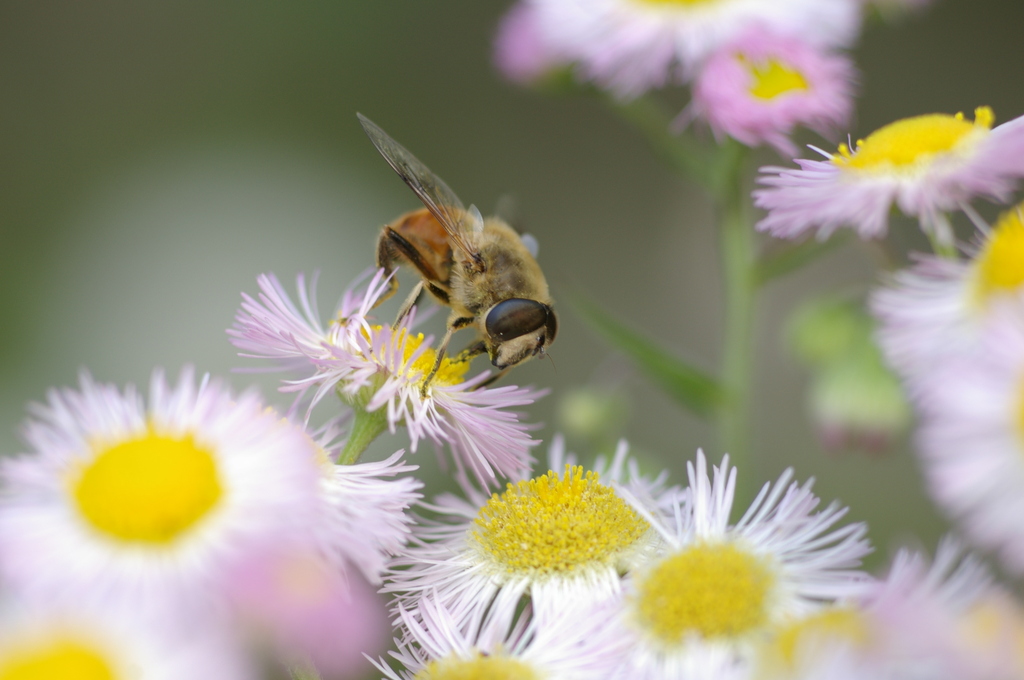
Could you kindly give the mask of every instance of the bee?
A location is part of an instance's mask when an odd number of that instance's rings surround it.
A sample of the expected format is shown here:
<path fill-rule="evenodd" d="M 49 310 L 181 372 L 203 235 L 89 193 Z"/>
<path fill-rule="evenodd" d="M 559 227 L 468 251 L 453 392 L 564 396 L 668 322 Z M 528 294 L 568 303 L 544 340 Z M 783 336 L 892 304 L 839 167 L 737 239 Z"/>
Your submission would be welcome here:
<path fill-rule="evenodd" d="M 477 328 L 479 339 L 457 355 L 456 361 L 467 361 L 484 352 L 499 371 L 494 380 L 514 366 L 545 351 L 557 334 L 557 321 L 545 277 L 536 260 L 536 243 L 529 235 L 522 236 L 497 216 L 484 219 L 473 204 L 467 209 L 446 183 L 368 118 L 356 114 L 367 135 L 386 161 L 414 192 L 425 207 L 402 215 L 383 228 L 377 243 L 376 264 L 390 273 L 401 263 L 413 267 L 421 278 L 399 310 L 396 326 L 409 311 L 424 289 L 440 303 L 451 308 L 433 368 L 423 383 L 424 392 L 438 370 L 454 332 L 471 326 Z M 392 276 L 389 290 L 381 298 L 386 299 L 396 292 L 399 282 Z"/>

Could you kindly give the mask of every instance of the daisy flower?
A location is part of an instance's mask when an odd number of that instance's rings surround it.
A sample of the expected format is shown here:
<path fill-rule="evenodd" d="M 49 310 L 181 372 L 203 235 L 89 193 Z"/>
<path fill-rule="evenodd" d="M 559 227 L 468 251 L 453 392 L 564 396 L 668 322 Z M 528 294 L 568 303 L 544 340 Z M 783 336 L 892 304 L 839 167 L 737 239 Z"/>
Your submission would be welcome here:
<path fill-rule="evenodd" d="M 455 615 L 429 595 L 423 599 L 414 611 L 399 607 L 398 613 L 403 632 L 403 637 L 394 639 L 398 650 L 390 653 L 406 670 L 396 671 L 388 667 L 383 659 L 374 663 L 388 680 L 455 680 L 459 678 L 486 678 L 498 680 L 601 680 L 609 677 L 610 664 L 620 652 L 621 640 L 613 626 L 606 625 L 608 613 L 600 608 L 592 608 L 580 603 L 573 603 L 557 612 L 536 615 L 528 606 L 514 625 L 492 615 L 482 618 L 468 631 L 463 629 Z"/>
<path fill-rule="evenodd" d="M 963 524 L 966 538 L 981 546 L 997 550 L 1008 567 L 1024 573 L 1024 530 L 1018 520 L 1024 513 L 1024 361 L 1024 298 L 1017 296 L 995 304 L 979 329 L 976 346 L 972 350 L 934 365 L 929 376 L 922 376 L 919 401 L 922 413 L 917 445 L 932 495 L 946 511 Z"/>
<path fill-rule="evenodd" d="M 285 664 L 310 663 L 327 678 L 364 678 L 369 666 L 363 653 L 379 654 L 387 647 L 391 637 L 386 604 L 363 578 L 339 569 L 310 545 L 284 543 L 270 548 L 263 559 L 249 562 L 231 576 L 228 591 L 236 617 L 257 641 L 273 649 Z"/>
<path fill-rule="evenodd" d="M 674 491 L 664 489 L 665 475 L 651 480 L 640 475 L 623 442 L 610 462 L 599 460 L 589 472 L 566 455 L 560 439 L 550 450 L 548 473 L 508 483 L 505 491 L 489 496 L 467 486 L 465 499 L 446 494 L 427 507 L 438 519 L 421 521 L 405 553 L 394 561 L 385 591 L 397 593 L 400 602 L 412 607 L 427 593 L 432 591 L 462 629 L 481 619 L 485 611 L 510 621 L 522 597 L 529 596 L 536 607 L 555 608 L 579 598 L 589 601 L 606 599 L 619 591 L 621 575 L 646 560 L 659 541 L 647 521 L 625 502 L 618 489 L 627 488 L 655 513 Z"/>
<path fill-rule="evenodd" d="M 53 606 L 40 603 L 8 602 L 0 615 L 0 677 L 12 680 L 76 679 L 103 680 L 175 680 L 213 677 L 223 680 L 241 680 L 254 677 L 253 672 L 235 644 L 223 632 L 208 625 L 206 621 L 191 621 L 187 629 L 178 621 L 140 619 L 137 612 L 128 612 L 118 607 Z"/>
<path fill-rule="evenodd" d="M 620 97 L 629 98 L 680 79 L 688 79 L 708 55 L 754 26 L 777 34 L 808 39 L 818 46 L 849 45 L 859 33 L 861 15 L 860 0 L 675 0 L 531 0 L 544 43 L 579 64 L 581 76 L 608 88 Z"/>
<path fill-rule="evenodd" d="M 692 107 L 685 115 L 704 118 L 717 137 L 729 136 L 748 146 L 770 144 L 782 154 L 795 155 L 798 150 L 789 138 L 797 126 L 805 126 L 825 136 L 848 124 L 852 109 L 856 70 L 849 58 L 839 54 L 831 54 L 793 37 L 782 37 L 756 30 L 747 32 L 712 53 L 694 81 Z"/>
<path fill-rule="evenodd" d="M 782 620 L 816 611 L 826 602 L 858 595 L 869 582 L 866 575 L 854 569 L 869 551 L 863 523 L 832 528 L 847 512 L 836 504 L 814 513 L 819 501 L 810 491 L 811 481 L 801 486 L 790 482 L 793 473 L 787 470 L 774 486 L 765 486 L 736 525 L 729 525 L 736 475 L 726 456 L 709 480 L 704 454 L 698 451 L 696 465 L 688 463 L 689 490 L 676 506 L 673 521 L 661 521 L 644 512 L 665 543 L 659 555 L 630 573 L 622 602 L 629 653 L 623 659 L 617 678 L 746 677 L 757 646 Z"/>
<path fill-rule="evenodd" d="M 568 62 L 550 46 L 546 44 L 537 24 L 536 9 L 527 2 L 519 2 L 509 10 L 500 22 L 494 43 L 494 63 L 498 70 L 510 81 L 523 85 L 528 85 L 539 81 L 559 67 L 565 66 Z"/>
<path fill-rule="evenodd" d="M 483 484 L 491 483 L 499 475 L 510 476 L 528 466 L 531 448 L 537 444 L 528 433 L 533 427 L 520 421 L 520 414 L 510 409 L 532 403 L 545 392 L 513 386 L 482 388 L 490 373 L 486 371 L 467 379 L 469 363 L 446 356 L 424 394 L 423 385 L 437 358 L 430 339 L 412 331 L 415 320 L 415 309 L 396 327 L 377 325 L 369 315 L 388 288 L 388 280 L 381 269 L 365 289 L 347 292 L 329 327 L 322 326 L 314 303 L 315 291 L 306 287 L 302 276 L 298 280 L 300 307 L 294 304 L 276 277 L 263 275 L 258 280 L 262 292 L 257 299 L 245 295 L 233 329 L 228 330 L 234 344 L 244 351 L 242 355 L 272 360 L 279 367 L 303 370 L 304 377 L 286 382 L 282 390 L 314 390 L 311 405 L 333 392 L 355 410 L 354 430 L 366 441 L 388 428 L 393 434 L 400 424 L 407 428 L 414 453 L 423 438 L 452 448 L 459 477 L 471 473 Z M 351 462 L 344 451 L 340 462 Z"/>
<path fill-rule="evenodd" d="M 978 328 L 993 302 L 1018 293 L 1024 285 L 1024 206 L 1019 205 L 1002 215 L 968 262 L 921 254 L 913 267 L 897 273 L 886 286 L 873 293 L 869 304 L 880 323 L 877 337 L 889 364 L 913 385 L 915 377 L 929 374 L 934 366 L 947 356 L 968 350 L 976 338 Z"/>
<path fill-rule="evenodd" d="M 853 227 L 863 239 L 884 236 L 893 203 L 905 214 L 919 219 L 922 227 L 942 248 L 952 248 L 952 232 L 945 212 L 962 207 L 977 195 L 1004 202 L 1024 175 L 1024 117 L 993 128 L 994 114 L 989 107 L 976 108 L 974 122 L 966 120 L 963 115 L 930 114 L 896 121 L 873 132 L 852 149 L 843 144 L 835 155 L 818 150 L 826 160 L 795 160 L 801 168 L 765 167 L 758 181 L 767 187 L 754 192 L 755 204 L 769 212 L 757 225 L 757 229 L 781 238 L 796 238 L 812 232 L 823 239 L 842 226 Z"/>
<path fill-rule="evenodd" d="M 996 634 L 980 644 L 968 634 L 973 619 L 986 616 L 996 604 L 988 573 L 976 558 L 963 556 L 956 542 L 946 539 L 940 545 L 933 563 L 917 552 L 899 551 L 886 578 L 871 584 L 863 596 L 828 606 L 809 615 L 784 621 L 761 651 L 758 677 L 836 680 L 860 678 L 962 678 L 1009 677 L 978 672 L 995 659 L 977 653 L 983 648 L 1004 660 Z"/>
<path fill-rule="evenodd" d="M 80 390 L 53 390 L 46 405 L 35 405 L 23 432 L 32 452 L 6 461 L 0 469 L 5 490 L 0 498 L 0 571 L 19 592 L 36 593 L 60 599 L 121 597 L 139 607 L 204 605 L 218 598 L 226 565 L 245 558 L 255 546 L 304 532 L 316 518 L 317 474 L 314 445 L 306 434 L 264 407 L 253 392 L 234 395 L 219 382 L 203 379 L 197 387 L 190 369 L 184 370 L 177 385 L 169 385 L 160 371 L 153 373 L 148 406 L 131 386 L 123 392 L 83 375 Z"/>

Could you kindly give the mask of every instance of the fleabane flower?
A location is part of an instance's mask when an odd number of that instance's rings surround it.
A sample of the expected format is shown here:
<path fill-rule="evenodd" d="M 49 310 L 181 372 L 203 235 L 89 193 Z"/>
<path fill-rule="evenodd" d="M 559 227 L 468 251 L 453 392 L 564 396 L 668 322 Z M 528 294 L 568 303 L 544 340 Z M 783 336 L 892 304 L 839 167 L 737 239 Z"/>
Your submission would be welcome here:
<path fill-rule="evenodd" d="M 462 628 L 457 616 L 429 594 L 412 610 L 399 606 L 398 616 L 402 637 L 394 639 L 398 650 L 390 653 L 406 670 L 398 671 L 389 668 L 383 659 L 374 663 L 388 680 L 462 680 L 468 678 L 486 678 L 490 680 L 603 680 L 608 677 L 612 662 L 620 652 L 622 642 L 615 627 L 610 625 L 608 608 L 592 607 L 577 602 L 569 603 L 558 611 L 538 612 L 528 604 L 514 625 L 494 614 L 483 616 L 468 631 Z"/>
<path fill-rule="evenodd" d="M 976 108 L 974 122 L 961 115 L 929 114 L 900 120 L 878 129 L 849 149 L 844 143 L 834 155 L 818 150 L 826 160 L 795 160 L 800 168 L 764 167 L 759 182 L 767 187 L 754 192 L 755 204 L 769 212 L 757 225 L 757 229 L 781 238 L 797 238 L 812 232 L 823 239 L 842 226 L 853 227 L 863 239 L 879 237 L 887 232 L 889 211 L 894 205 L 906 215 L 918 218 L 924 231 L 945 247 L 952 247 L 952 233 L 946 213 L 962 207 L 978 195 L 1004 203 L 1024 175 L 1024 121 L 1021 117 L 993 129 L 994 115 L 989 107 Z"/>
<path fill-rule="evenodd" d="M 778 36 L 760 31 L 749 31 L 711 54 L 694 81 L 692 107 L 688 114 L 705 119 L 717 137 L 729 136 L 748 146 L 770 144 L 782 154 L 795 155 L 798 150 L 789 138 L 797 126 L 807 127 L 825 136 L 847 125 L 852 111 L 856 71 L 850 59 L 844 55 L 826 52 L 795 38 Z"/>
<path fill-rule="evenodd" d="M 554 70 L 567 65 L 567 61 L 550 45 L 546 42 L 537 23 L 536 8 L 528 2 L 521 2 L 514 5 L 501 19 L 494 43 L 494 64 L 503 75 L 513 82 L 524 85 L 532 84 L 540 81 Z"/>
<path fill-rule="evenodd" d="M 611 90 L 622 98 L 634 97 L 650 89 L 689 79 L 708 55 L 745 32 L 756 27 L 782 35 L 802 37 L 818 46 L 848 45 L 856 38 L 860 28 L 860 0 L 703 0 L 531 0 L 544 42 L 578 64 L 581 76 Z"/>
<path fill-rule="evenodd" d="M 305 373 L 299 378 L 286 381 L 282 390 L 313 390 L 311 405 L 333 392 L 354 410 L 357 428 L 395 431 L 400 424 L 407 428 L 414 453 L 423 439 L 452 447 L 459 477 L 471 473 L 483 484 L 492 483 L 498 475 L 510 476 L 528 466 L 530 449 L 537 444 L 529 434 L 531 426 L 520 421 L 520 414 L 510 409 L 532 403 L 544 392 L 510 385 L 491 389 L 482 386 L 490 374 L 486 371 L 467 379 L 469 363 L 446 355 L 428 386 L 423 387 L 438 357 L 429 337 L 413 331 L 416 313 L 414 309 L 396 327 L 378 324 L 369 314 L 387 290 L 387 278 L 380 269 L 365 289 L 348 292 L 329 326 L 322 326 L 313 300 L 315 291 L 307 290 L 301 276 L 298 282 L 301 307 L 295 305 L 276 278 L 262 275 L 258 280 L 262 292 L 257 299 L 243 295 L 243 305 L 229 334 L 244 355 L 272 360 L 277 366 Z"/>
<path fill-rule="evenodd" d="M 1024 205 L 1018 205 L 1001 216 L 967 261 L 921 255 L 915 265 L 894 275 L 888 285 L 874 292 L 871 298 L 872 310 L 880 322 L 878 339 L 888 361 L 913 386 L 918 376 L 926 375 L 945 357 L 967 351 L 976 340 L 978 330 L 993 303 L 1019 294 L 1024 288 Z"/>
<path fill-rule="evenodd" d="M 993 305 L 979 331 L 975 346 L 932 367 L 930 374 L 920 378 L 921 423 L 917 439 L 917 447 L 932 495 L 946 511 L 961 523 L 965 539 L 998 552 L 1009 569 L 1024 573 L 1024 529 L 1018 519 L 1024 511 L 1024 299 L 1019 295 Z"/>
<path fill-rule="evenodd" d="M 665 543 L 659 554 L 631 573 L 622 600 L 622 619 L 629 650 L 620 663 L 618 677 L 644 679 L 688 677 L 727 678 L 748 676 L 757 646 L 781 621 L 820 609 L 824 603 L 863 593 L 870 579 L 855 568 L 869 551 L 863 523 L 832 528 L 847 512 L 835 503 L 816 513 L 819 501 L 810 491 L 810 482 L 800 486 L 790 482 L 792 471 L 785 472 L 774 486 L 766 485 L 736 525 L 729 525 L 736 471 L 725 458 L 709 480 L 704 454 L 698 451 L 696 464 L 688 463 L 689 490 L 677 505 L 672 521 L 651 521 Z"/>
<path fill-rule="evenodd" d="M 206 620 L 190 621 L 187 629 L 183 621 L 140 617 L 138 612 L 114 606 L 59 605 L 37 602 L 6 602 L 0 614 L 0 678 L 7 680 L 166 680 L 213 677 L 223 680 L 242 680 L 253 677 L 254 670 L 241 654 L 236 642 L 223 630 L 209 625 Z"/>
<path fill-rule="evenodd" d="M 5 461 L 2 468 L 4 489 L 0 504 L 0 570 L 16 591 L 57 599 L 123 599 L 140 608 L 207 606 L 221 598 L 221 584 L 228 566 L 248 558 L 257 547 L 287 536 L 304 535 L 317 517 L 317 475 L 314 444 L 304 432 L 263 407 L 255 393 L 235 395 L 218 382 L 204 379 L 198 385 L 187 368 L 176 385 L 169 385 L 159 370 L 152 378 L 147 405 L 131 386 L 123 392 L 84 376 L 79 390 L 53 390 L 46 405 L 36 405 L 23 431 L 31 453 Z"/>
<path fill-rule="evenodd" d="M 977 624 L 995 611 L 1004 612 L 1002 597 L 992 588 L 989 574 L 975 557 L 964 557 L 956 542 L 945 539 L 940 545 L 933 563 L 920 553 L 901 550 L 893 561 L 888 576 L 871 584 L 861 596 L 829 605 L 810 614 L 785 620 L 759 650 L 757 677 L 832 680 L 863 678 L 907 678 L 926 677 L 938 679 L 1019 677 L 1016 673 L 994 674 L 984 671 L 999 668 L 997 659 L 1005 662 L 1015 631 L 992 629 L 981 631 Z"/>
<path fill-rule="evenodd" d="M 664 476 L 652 480 L 641 475 L 622 442 L 611 462 L 600 460 L 589 471 L 565 454 L 560 441 L 550 450 L 548 472 L 509 483 L 504 491 L 490 496 L 467 486 L 465 499 L 446 494 L 427 507 L 438 519 L 421 520 L 408 549 L 394 562 L 385 590 L 395 593 L 402 605 L 413 608 L 430 591 L 463 629 L 482 619 L 485 612 L 510 620 L 525 595 L 540 609 L 554 609 L 577 600 L 595 602 L 608 599 L 621 589 L 621 576 L 647 559 L 659 542 L 649 523 L 624 500 L 619 490 L 626 487 L 657 515 L 675 490 L 664 489 Z"/>

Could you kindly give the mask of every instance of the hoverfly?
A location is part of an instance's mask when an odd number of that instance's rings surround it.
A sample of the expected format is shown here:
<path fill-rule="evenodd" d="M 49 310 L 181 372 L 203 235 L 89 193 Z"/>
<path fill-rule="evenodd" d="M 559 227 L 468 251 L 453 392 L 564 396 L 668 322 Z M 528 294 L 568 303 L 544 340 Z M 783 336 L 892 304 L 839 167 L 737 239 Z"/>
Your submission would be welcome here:
<path fill-rule="evenodd" d="M 440 303 L 451 308 L 444 336 L 437 351 L 436 362 L 422 385 L 424 392 L 440 366 L 454 331 L 474 325 L 481 338 L 458 355 L 458 360 L 468 360 L 485 352 L 502 376 L 509 368 L 545 351 L 556 337 L 557 320 L 543 272 L 535 259 L 536 243 L 529 236 L 523 237 L 497 216 L 484 219 L 473 204 L 467 209 L 446 183 L 368 118 L 357 115 L 367 135 L 387 162 L 415 193 L 425 207 L 402 215 L 383 228 L 377 244 L 376 264 L 391 273 L 397 264 L 409 264 L 422 277 L 401 307 L 396 324 L 406 315 L 425 288 Z M 396 292 L 399 282 L 392 277 L 389 291 L 381 299 L 386 299 Z"/>

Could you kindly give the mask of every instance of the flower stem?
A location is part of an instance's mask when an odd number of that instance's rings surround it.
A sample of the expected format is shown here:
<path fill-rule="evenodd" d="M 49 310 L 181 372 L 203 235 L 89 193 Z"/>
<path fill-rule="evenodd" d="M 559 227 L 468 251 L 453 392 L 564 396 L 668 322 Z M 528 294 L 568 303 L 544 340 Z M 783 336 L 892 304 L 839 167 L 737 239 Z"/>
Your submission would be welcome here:
<path fill-rule="evenodd" d="M 293 680 L 321 680 L 321 676 L 313 664 L 307 661 L 300 661 L 289 665 L 288 672 Z"/>
<path fill-rule="evenodd" d="M 750 398 L 753 363 L 753 326 L 757 271 L 754 247 L 754 237 L 748 199 L 744 189 L 744 170 L 745 149 L 734 141 L 722 147 L 723 158 L 716 200 L 720 221 L 720 251 L 725 298 L 725 326 L 720 371 L 720 377 L 726 396 L 719 409 L 717 424 L 720 445 L 740 471 L 736 496 L 740 504 L 753 498 L 748 488 L 756 476 L 751 469 L 743 469 L 750 459 L 749 424 Z"/>
<path fill-rule="evenodd" d="M 363 408 L 356 407 L 354 411 L 355 415 L 349 436 L 339 456 L 337 463 L 341 465 L 355 464 L 368 447 L 388 426 L 386 411 L 383 407 L 373 411 L 367 411 Z"/>

